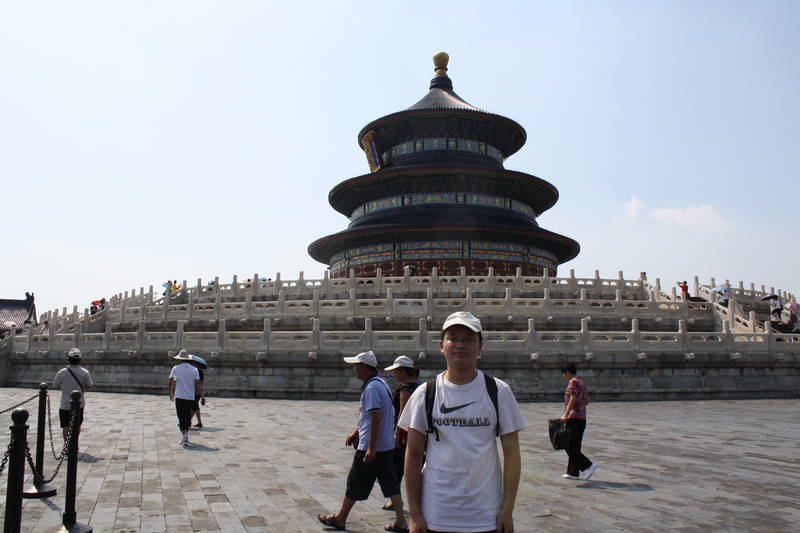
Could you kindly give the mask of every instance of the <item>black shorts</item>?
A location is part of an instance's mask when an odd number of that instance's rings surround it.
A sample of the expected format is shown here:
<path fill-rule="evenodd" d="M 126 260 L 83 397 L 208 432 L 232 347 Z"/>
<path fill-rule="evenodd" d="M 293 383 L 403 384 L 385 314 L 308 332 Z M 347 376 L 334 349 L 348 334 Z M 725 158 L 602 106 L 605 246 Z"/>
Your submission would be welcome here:
<path fill-rule="evenodd" d="M 65 428 L 69 427 L 69 424 L 71 416 L 71 410 L 60 409 L 59 412 L 60 423 L 60 427 Z M 82 426 L 83 420 L 83 416 L 84 408 L 80 408 L 78 412 L 77 424 Z"/>
<path fill-rule="evenodd" d="M 389 497 L 400 494 L 400 486 L 395 476 L 393 460 L 394 450 L 375 452 L 375 460 L 371 463 L 364 463 L 365 451 L 356 450 L 352 465 L 347 480 L 346 496 L 355 501 L 362 501 L 368 498 L 377 478 L 384 496 Z"/>

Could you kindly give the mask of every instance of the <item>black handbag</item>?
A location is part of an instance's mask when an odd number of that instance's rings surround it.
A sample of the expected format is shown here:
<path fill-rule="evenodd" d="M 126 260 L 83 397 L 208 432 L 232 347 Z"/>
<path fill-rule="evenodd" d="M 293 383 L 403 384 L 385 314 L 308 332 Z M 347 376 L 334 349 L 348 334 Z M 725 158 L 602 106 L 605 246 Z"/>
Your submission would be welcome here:
<path fill-rule="evenodd" d="M 570 433 L 565 420 L 557 419 L 550 419 L 548 422 L 549 437 L 554 450 L 562 450 L 566 448 L 569 442 Z"/>

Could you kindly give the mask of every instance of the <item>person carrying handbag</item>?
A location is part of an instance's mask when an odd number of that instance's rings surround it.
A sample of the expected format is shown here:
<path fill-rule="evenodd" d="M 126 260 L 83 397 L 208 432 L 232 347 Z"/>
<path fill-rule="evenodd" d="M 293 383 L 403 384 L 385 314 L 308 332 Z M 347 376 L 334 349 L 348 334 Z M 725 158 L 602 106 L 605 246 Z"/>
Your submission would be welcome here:
<path fill-rule="evenodd" d="M 80 365 L 82 354 L 78 347 L 74 347 L 67 353 L 69 365 L 59 370 L 56 375 L 53 382 L 53 388 L 60 388 L 61 392 L 61 399 L 59 409 L 60 424 L 65 442 L 67 439 L 71 414 L 71 394 L 73 390 L 81 390 L 80 406 L 76 423 L 80 425 L 83 421 L 85 402 L 85 394 L 86 390 L 92 387 L 93 383 L 89 372 Z"/>
<path fill-rule="evenodd" d="M 568 440 L 565 451 L 569 457 L 566 474 L 562 474 L 563 478 L 573 480 L 586 480 L 590 479 L 598 467 L 597 463 L 589 460 L 581 451 L 582 440 L 586 425 L 586 408 L 589 402 L 588 392 L 581 378 L 577 376 L 577 368 L 573 363 L 569 363 L 561 369 L 562 376 L 568 383 L 564 398 L 565 410 L 560 420 L 566 421 Z"/>

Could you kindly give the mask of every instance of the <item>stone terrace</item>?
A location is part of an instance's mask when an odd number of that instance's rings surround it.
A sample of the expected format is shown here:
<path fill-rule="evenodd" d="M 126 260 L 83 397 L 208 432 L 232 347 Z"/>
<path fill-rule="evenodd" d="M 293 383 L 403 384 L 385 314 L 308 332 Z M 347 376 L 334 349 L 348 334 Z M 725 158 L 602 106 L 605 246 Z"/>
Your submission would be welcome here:
<path fill-rule="evenodd" d="M 204 415 L 205 429 L 191 432 L 192 447 L 179 448 L 175 414 L 166 396 L 90 393 L 81 445 L 84 456 L 78 471 L 78 522 L 90 523 L 96 532 L 322 532 L 315 515 L 335 510 L 340 502 L 352 451 L 344 447 L 344 437 L 355 422 L 357 406 L 354 402 L 299 401 L 211 398 Z M 568 482 L 562 479 L 566 456 L 550 449 L 546 433 L 546 420 L 561 413 L 558 403 L 529 403 L 522 406 L 529 428 L 521 434 L 523 473 L 516 513 L 517 531 L 753 531 L 796 531 L 800 518 L 800 462 L 796 454 L 800 428 L 800 400 L 749 400 L 737 401 L 592 403 L 584 451 L 601 465 L 591 482 Z M 49 500 L 24 500 L 23 532 L 41 531 L 59 523 L 64 502 L 64 471 L 56 480 L 60 494 Z M 381 498 L 377 486 L 369 500 L 356 506 L 347 527 L 353 532 L 379 532 L 392 516 L 380 510 Z M 4 388 L 0 390 L 0 409 L 34 394 L 35 390 Z M 45 474 L 51 474 L 54 464 L 48 450 L 45 462 Z M 1 431 L 0 446 L 8 446 L 8 430 Z M 29 442 L 34 439 L 36 420 L 32 420 Z M 6 475 L 2 475 L 0 493 L 5 493 Z"/>

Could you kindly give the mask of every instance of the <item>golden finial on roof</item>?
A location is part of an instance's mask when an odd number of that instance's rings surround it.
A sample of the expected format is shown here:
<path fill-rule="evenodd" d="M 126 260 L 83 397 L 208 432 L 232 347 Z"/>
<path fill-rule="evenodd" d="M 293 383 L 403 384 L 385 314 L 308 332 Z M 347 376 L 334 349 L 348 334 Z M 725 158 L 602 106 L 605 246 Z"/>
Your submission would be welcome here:
<path fill-rule="evenodd" d="M 447 67 L 449 60 L 449 55 L 445 52 L 439 52 L 433 56 L 433 60 L 435 67 L 435 72 L 437 76 L 442 77 L 447 77 L 446 73 L 448 69 Z"/>

